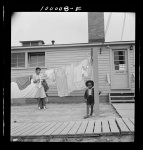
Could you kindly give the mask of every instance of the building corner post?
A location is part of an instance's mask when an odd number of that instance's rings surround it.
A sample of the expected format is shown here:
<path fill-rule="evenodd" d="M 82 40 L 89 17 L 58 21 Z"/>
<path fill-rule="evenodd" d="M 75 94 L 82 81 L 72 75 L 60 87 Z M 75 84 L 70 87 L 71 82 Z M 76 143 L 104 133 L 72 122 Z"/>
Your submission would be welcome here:
<path fill-rule="evenodd" d="M 94 83 L 94 101 L 95 105 L 94 103 L 94 109 L 95 117 L 98 117 L 99 115 L 99 87 L 98 80 L 99 82 L 98 77 L 98 49 L 93 48 L 93 69 Z"/>

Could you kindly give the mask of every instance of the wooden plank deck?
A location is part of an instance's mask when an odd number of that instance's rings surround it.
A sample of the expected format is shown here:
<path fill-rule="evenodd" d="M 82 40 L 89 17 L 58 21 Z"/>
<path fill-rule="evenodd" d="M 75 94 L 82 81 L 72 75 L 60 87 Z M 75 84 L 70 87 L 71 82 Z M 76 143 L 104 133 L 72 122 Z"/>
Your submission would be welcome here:
<path fill-rule="evenodd" d="M 18 135 L 24 134 L 25 136 L 25 132 L 26 132 L 33 129 L 33 128 L 39 124 L 40 123 L 32 123 L 34 124 L 30 123 L 32 124 L 27 127 L 21 129 L 16 132 L 15 134 Z"/>
<path fill-rule="evenodd" d="M 116 104 L 112 104 L 112 105 L 121 117 L 126 118 L 134 118 L 134 113 L 135 115 L 134 108 L 135 110 L 134 105 L 136 105 L 132 103 L 128 103 L 120 104 L 122 103 L 118 103 Z"/>
<path fill-rule="evenodd" d="M 70 122 L 64 122 L 58 129 L 54 131 L 51 135 L 57 135 L 61 133 L 59 132 L 62 132 L 69 123 Z"/>
<path fill-rule="evenodd" d="M 82 123 L 76 134 L 84 134 L 88 124 L 88 121 L 86 121 L 82 122 Z"/>
<path fill-rule="evenodd" d="M 101 134 L 102 130 L 101 132 L 101 120 L 96 120 L 95 124 L 94 133 L 95 134 Z"/>
<path fill-rule="evenodd" d="M 132 122 L 127 118 L 122 118 L 126 125 L 127 125 L 131 132 L 134 132 L 134 126 Z"/>
<path fill-rule="evenodd" d="M 110 130 L 108 122 L 108 120 L 102 120 L 102 133 L 106 134 L 110 134 Z"/>
<path fill-rule="evenodd" d="M 68 135 L 75 135 L 78 130 L 79 126 L 80 128 L 81 122 L 82 121 L 76 121 L 74 125 L 68 133 Z"/>
<path fill-rule="evenodd" d="M 19 124 L 19 126 L 15 127 L 17 128 L 11 129 L 11 135 L 14 133 L 15 134 L 20 131 L 25 129 L 31 126 L 33 124 L 29 123 L 24 123 L 23 125 Z"/>
<path fill-rule="evenodd" d="M 29 136 L 32 136 L 37 135 L 35 136 L 40 135 L 41 135 L 42 130 L 46 129 L 44 128 L 49 128 L 50 125 L 54 123 L 51 122 L 48 122 L 46 123 L 38 128 L 38 129 L 35 130 L 30 133 L 29 132 Z"/>
<path fill-rule="evenodd" d="M 52 122 L 51 124 L 46 127 L 43 127 L 45 128 L 41 130 L 34 135 L 44 135 L 44 133 L 51 129 L 53 127 L 58 123 L 56 122 Z"/>
<path fill-rule="evenodd" d="M 127 127 L 126 125 L 121 118 L 116 118 L 117 123 L 120 130 L 120 132 L 124 134 L 125 133 L 129 133 L 130 131 Z"/>
<path fill-rule="evenodd" d="M 59 126 L 63 123 L 59 122 L 51 128 L 42 134 L 45 135 L 50 135 L 59 127 L 61 127 Z"/>
<path fill-rule="evenodd" d="M 23 137 L 27 138 L 34 137 L 45 137 L 43 136 L 49 137 L 53 136 L 69 137 L 74 136 L 72 137 L 81 136 L 93 136 L 111 134 L 120 134 L 118 135 L 125 133 L 133 134 L 134 132 L 134 125 L 130 118 L 111 118 L 109 119 L 87 120 L 73 121 L 67 122 L 69 121 L 61 122 L 55 122 L 35 123 L 30 123 L 22 125 L 21 123 L 17 123 L 13 129 L 13 125 L 12 123 L 11 133 L 11 137 L 15 138 L 16 137 Z M 17 131 L 16 129 L 17 127 Z"/>
<path fill-rule="evenodd" d="M 41 127 L 43 127 L 45 123 L 41 123 L 31 129 L 26 131 L 21 134 L 22 135 L 27 135 L 27 136 L 31 134 L 35 135 L 32 133 L 36 131 L 39 129 L 41 129 Z M 47 125 L 46 126 L 50 124 L 49 122 L 45 124 Z"/>
<path fill-rule="evenodd" d="M 61 135 L 66 135 L 68 133 L 75 123 L 74 121 L 71 121 L 66 127 L 60 134 Z"/>
<path fill-rule="evenodd" d="M 129 118 L 133 124 L 134 124 L 134 118 Z"/>
<path fill-rule="evenodd" d="M 111 133 L 120 133 L 119 128 L 118 128 L 116 123 L 115 120 L 116 119 L 110 119 L 107 121 L 109 121 Z"/>
<path fill-rule="evenodd" d="M 92 134 L 94 130 L 94 126 L 95 122 L 94 120 L 90 120 L 86 129 L 85 135 L 86 134 Z"/>

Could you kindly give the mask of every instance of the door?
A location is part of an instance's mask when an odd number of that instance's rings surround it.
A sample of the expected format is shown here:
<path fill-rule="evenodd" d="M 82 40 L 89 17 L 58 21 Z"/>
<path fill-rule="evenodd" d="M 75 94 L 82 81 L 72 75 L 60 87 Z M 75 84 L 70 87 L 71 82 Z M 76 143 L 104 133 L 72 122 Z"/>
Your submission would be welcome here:
<path fill-rule="evenodd" d="M 127 89 L 129 88 L 129 84 L 128 69 L 128 63 L 127 50 L 125 49 L 123 50 L 112 50 L 112 64 L 111 79 L 111 89 Z"/>

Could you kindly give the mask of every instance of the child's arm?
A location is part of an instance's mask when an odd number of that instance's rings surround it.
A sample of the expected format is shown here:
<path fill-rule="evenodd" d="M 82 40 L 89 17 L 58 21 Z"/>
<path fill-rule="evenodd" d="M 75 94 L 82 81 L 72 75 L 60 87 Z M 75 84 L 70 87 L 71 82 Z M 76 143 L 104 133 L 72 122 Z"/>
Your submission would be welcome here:
<path fill-rule="evenodd" d="M 87 100 L 87 95 L 85 90 L 84 97 L 84 102 L 88 101 Z"/>
<path fill-rule="evenodd" d="M 84 95 L 84 99 L 87 99 L 87 90 L 86 90 Z"/>

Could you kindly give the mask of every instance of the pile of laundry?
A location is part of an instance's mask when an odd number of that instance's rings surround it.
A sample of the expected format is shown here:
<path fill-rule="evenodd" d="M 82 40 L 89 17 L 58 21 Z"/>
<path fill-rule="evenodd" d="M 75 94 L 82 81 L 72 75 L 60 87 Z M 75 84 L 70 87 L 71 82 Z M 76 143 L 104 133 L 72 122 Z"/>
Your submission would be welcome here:
<path fill-rule="evenodd" d="M 45 79 L 49 86 L 56 85 L 59 97 L 69 96 L 70 93 L 77 90 L 81 90 L 86 88 L 85 85 L 86 80 L 89 79 L 93 79 L 93 69 L 90 57 L 80 62 L 76 62 L 69 65 L 65 65 L 58 68 L 51 69 L 47 69 L 44 73 L 41 73 L 41 78 L 44 79 Z M 11 98 L 34 98 L 36 92 L 35 88 L 35 84 L 33 82 L 32 75 L 30 75 L 28 76 L 16 78 L 15 79 L 11 81 Z"/>

